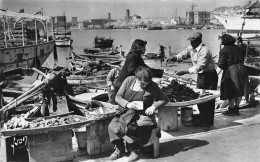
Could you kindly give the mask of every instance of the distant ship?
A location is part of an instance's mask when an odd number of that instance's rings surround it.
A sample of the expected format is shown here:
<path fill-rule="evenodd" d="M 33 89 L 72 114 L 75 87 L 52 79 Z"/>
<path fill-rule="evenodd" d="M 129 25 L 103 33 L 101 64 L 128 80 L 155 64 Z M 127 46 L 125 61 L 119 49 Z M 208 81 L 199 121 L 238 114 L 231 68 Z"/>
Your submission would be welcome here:
<path fill-rule="evenodd" d="M 180 24 L 165 24 L 161 27 L 164 29 L 201 29 L 205 26 L 203 25 L 195 25 L 197 24 L 192 25 Z"/>
<path fill-rule="evenodd" d="M 242 31 L 243 33 L 258 34 L 260 33 L 260 20 L 259 18 L 255 18 L 245 19 L 242 17 L 245 15 L 238 15 L 228 16 L 218 15 L 214 15 L 216 19 L 218 19 L 224 26 L 227 31 L 227 33 L 240 33 L 242 29 L 243 23 L 244 23 L 243 31 Z"/>
<path fill-rule="evenodd" d="M 175 19 L 172 19 L 171 22 L 161 22 L 163 30 L 164 29 L 201 29 L 205 26 L 204 25 L 200 25 L 196 24 L 190 25 L 178 23 Z"/>

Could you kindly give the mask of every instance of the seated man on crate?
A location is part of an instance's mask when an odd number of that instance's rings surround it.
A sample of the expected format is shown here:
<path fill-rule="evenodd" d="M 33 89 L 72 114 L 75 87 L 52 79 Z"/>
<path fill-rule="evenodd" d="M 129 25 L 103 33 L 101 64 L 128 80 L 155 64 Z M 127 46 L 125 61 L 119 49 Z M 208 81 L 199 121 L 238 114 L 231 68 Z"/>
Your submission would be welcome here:
<path fill-rule="evenodd" d="M 207 46 L 202 42 L 202 35 L 200 32 L 196 32 L 191 35 L 187 38 L 190 42 L 191 46 L 188 47 L 183 51 L 176 55 L 172 55 L 172 57 L 166 60 L 168 61 L 165 62 L 171 62 L 169 61 L 176 62 L 176 61 L 180 62 L 185 59 L 190 58 L 191 58 L 192 64 L 194 65 L 190 68 L 186 70 L 179 71 L 176 73 L 177 75 L 192 74 L 197 74 L 197 88 L 202 90 L 201 96 L 205 95 L 206 90 L 217 90 L 218 79 L 218 75 L 216 71 L 214 60 L 214 57 L 213 57 L 211 52 Z M 210 126 L 214 124 L 215 103 L 215 99 L 212 100 L 204 103 L 198 104 L 198 108 L 200 112 L 199 117 L 194 120 L 194 124 L 198 126 L 206 126 L 206 127 Z"/>

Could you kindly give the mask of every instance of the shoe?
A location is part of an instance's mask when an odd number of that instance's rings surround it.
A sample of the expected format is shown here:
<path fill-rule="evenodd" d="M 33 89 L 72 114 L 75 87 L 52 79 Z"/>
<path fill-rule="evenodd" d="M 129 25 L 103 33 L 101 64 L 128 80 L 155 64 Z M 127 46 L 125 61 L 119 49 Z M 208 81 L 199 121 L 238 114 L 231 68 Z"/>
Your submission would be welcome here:
<path fill-rule="evenodd" d="M 235 106 L 233 112 L 235 115 L 240 115 L 239 111 L 239 107 Z"/>
<path fill-rule="evenodd" d="M 130 155 L 128 159 L 128 162 L 131 162 L 139 160 L 142 156 L 142 154 L 140 150 L 132 150 Z"/>
<path fill-rule="evenodd" d="M 233 109 L 232 107 L 232 109 L 229 109 L 221 114 L 225 115 L 230 116 L 235 116 L 236 114 Z"/>
<path fill-rule="evenodd" d="M 125 155 L 125 151 L 124 150 L 120 150 L 116 147 L 115 146 L 115 151 L 110 155 L 109 160 L 112 161 L 116 160 L 124 156 Z"/>

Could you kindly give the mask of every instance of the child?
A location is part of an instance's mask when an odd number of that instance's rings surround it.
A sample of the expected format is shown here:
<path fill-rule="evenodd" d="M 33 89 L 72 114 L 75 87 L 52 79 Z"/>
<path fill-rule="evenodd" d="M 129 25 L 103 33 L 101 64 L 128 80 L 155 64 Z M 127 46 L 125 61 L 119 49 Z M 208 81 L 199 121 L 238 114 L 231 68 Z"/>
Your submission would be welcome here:
<path fill-rule="evenodd" d="M 118 76 L 121 69 L 124 64 L 124 61 L 122 61 L 119 66 L 116 67 L 111 70 L 108 75 L 106 79 L 108 88 L 107 91 L 108 89 L 108 93 L 109 101 L 107 102 L 111 102 L 111 98 L 114 90 L 114 84 Z"/>

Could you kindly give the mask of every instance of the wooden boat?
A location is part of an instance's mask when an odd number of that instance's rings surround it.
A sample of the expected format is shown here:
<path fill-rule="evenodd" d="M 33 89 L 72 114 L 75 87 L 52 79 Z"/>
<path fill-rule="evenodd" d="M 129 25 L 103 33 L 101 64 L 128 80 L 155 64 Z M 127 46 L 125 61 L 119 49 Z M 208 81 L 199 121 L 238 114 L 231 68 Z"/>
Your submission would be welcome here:
<path fill-rule="evenodd" d="M 21 27 L 15 27 L 15 34 L 11 34 L 9 27 L 9 23 L 7 23 L 8 29 L 5 28 L 6 24 L 4 20 L 4 30 L 5 32 L 4 39 L 0 41 L 0 57 L 1 55 L 0 70 L 4 71 L 14 69 L 19 67 L 24 68 L 29 68 L 36 65 L 40 67 L 45 61 L 54 49 L 54 41 L 48 39 L 44 40 L 40 40 L 39 34 L 34 34 L 34 38 L 29 34 L 29 30 L 24 27 L 24 19 L 28 19 L 38 21 L 40 22 L 50 20 L 52 19 L 49 17 L 37 15 L 31 15 L 24 13 L 19 13 L 7 10 L 0 10 L 1 17 L 19 18 L 16 24 L 22 23 Z M 45 23 L 42 23 L 45 30 L 46 28 Z M 36 28 L 34 33 L 38 33 Z M 45 36 L 48 38 L 48 35 Z"/>
<path fill-rule="evenodd" d="M 89 86 L 85 87 L 88 88 L 88 92 L 77 94 L 76 94 L 71 85 L 67 85 L 64 91 L 69 109 L 69 111 L 74 111 L 76 114 L 81 115 L 85 115 L 86 111 L 91 108 L 102 107 L 106 107 L 104 106 L 111 107 L 113 106 L 107 102 L 108 100 L 108 95 L 106 89 L 107 88 L 97 88 L 87 87 Z"/>
<path fill-rule="evenodd" d="M 82 50 L 84 51 L 83 52 L 87 54 L 91 54 L 95 55 L 94 54 L 98 55 L 102 54 L 100 55 L 106 55 L 104 54 L 109 55 L 115 55 L 120 53 L 119 51 L 111 49 L 113 50 L 110 49 L 112 48 L 107 49 L 93 48 L 86 48 Z"/>
<path fill-rule="evenodd" d="M 69 31 L 64 27 L 60 27 L 54 30 L 54 35 L 71 35 L 71 31 Z"/>
<path fill-rule="evenodd" d="M 17 107 L 21 105 L 26 104 L 33 104 L 40 105 L 31 112 L 30 111 L 30 115 L 32 113 L 40 112 L 43 114 L 37 114 L 40 116 L 44 116 L 47 111 L 46 112 L 47 107 L 42 107 L 42 101 L 44 101 L 39 98 L 38 100 L 38 94 L 41 93 L 44 88 L 49 84 L 55 84 L 57 77 L 60 73 L 50 76 L 49 80 L 45 77 L 48 77 L 43 72 L 39 70 L 34 68 L 30 69 L 26 69 L 18 68 L 16 69 L 4 72 L 4 74 L 6 77 L 7 85 L 5 89 L 3 89 L 4 100 L 7 96 L 9 101 L 9 102 L 0 109 L 0 114 L 1 114 L 0 118 L 2 122 L 4 118 L 5 119 L 11 117 L 12 114 L 15 114 L 16 110 Z M 8 116 L 5 115 L 8 114 Z M 38 82 L 37 84 L 35 83 Z"/>
<path fill-rule="evenodd" d="M 110 38 L 100 37 L 96 36 L 94 40 L 94 48 L 111 48 L 113 46 L 113 42 L 114 40 Z"/>
<path fill-rule="evenodd" d="M 55 43 L 57 47 L 71 47 L 73 42 L 73 40 L 71 39 L 72 38 L 66 35 L 61 35 L 57 36 L 56 34 L 55 39 Z"/>

